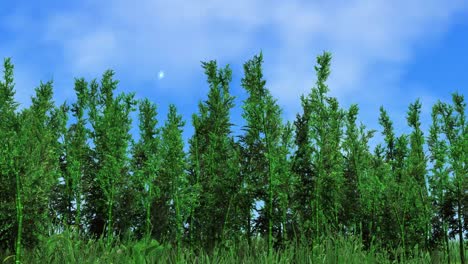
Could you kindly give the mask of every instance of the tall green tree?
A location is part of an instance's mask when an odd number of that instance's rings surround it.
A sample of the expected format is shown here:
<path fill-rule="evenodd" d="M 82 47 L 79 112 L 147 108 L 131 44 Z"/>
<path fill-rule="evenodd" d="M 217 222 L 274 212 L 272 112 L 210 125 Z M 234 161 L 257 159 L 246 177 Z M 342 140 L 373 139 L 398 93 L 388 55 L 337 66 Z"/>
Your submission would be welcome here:
<path fill-rule="evenodd" d="M 358 105 L 351 105 L 346 114 L 346 135 L 343 143 L 344 157 L 344 175 L 345 179 L 344 194 L 346 198 L 343 204 L 343 222 L 346 232 L 357 234 L 362 234 L 363 223 L 370 219 L 376 219 L 366 213 L 368 212 L 364 208 L 370 209 L 375 207 L 379 200 L 373 199 L 383 192 L 377 189 L 378 183 L 381 179 L 377 177 L 372 172 L 372 158 L 368 144 L 369 140 L 373 137 L 375 130 L 366 131 L 364 124 L 358 127 L 356 123 L 359 110 Z"/>
<path fill-rule="evenodd" d="M 256 227 L 262 235 L 267 236 L 269 252 L 271 252 L 273 247 L 273 239 L 278 240 L 281 221 L 281 213 L 274 208 L 279 208 L 278 198 L 284 195 L 279 188 L 282 182 L 288 182 L 284 178 L 291 174 L 283 174 L 283 170 L 281 162 L 285 154 L 281 149 L 281 140 L 285 127 L 282 122 L 281 115 L 281 110 L 276 101 L 265 86 L 266 82 L 263 78 L 262 68 L 263 58 L 262 52 L 244 64 L 244 76 L 241 81 L 243 86 L 249 96 L 244 102 L 242 115 L 246 122 L 245 133 L 241 139 L 244 148 L 244 152 L 247 157 L 247 163 L 245 167 L 243 186 L 247 186 L 255 193 L 249 197 L 253 200 L 248 202 L 248 206 L 262 201 L 264 205 L 257 220 Z M 252 208 L 245 208 L 249 213 Z"/>
<path fill-rule="evenodd" d="M 366 165 L 359 177 L 359 189 L 361 210 L 360 215 L 361 218 L 359 227 L 362 240 L 365 247 L 370 248 L 380 245 L 384 247 L 391 245 L 398 235 L 398 230 L 394 225 L 394 213 L 392 205 L 393 198 L 391 190 L 392 176 L 391 166 L 386 161 L 386 150 L 380 143 L 375 147 L 373 155 L 366 151 L 361 162 Z M 365 135 L 361 135 L 363 142 L 367 142 L 369 134 Z"/>
<path fill-rule="evenodd" d="M 289 121 L 285 124 L 281 135 L 279 159 L 278 166 L 278 173 L 279 177 L 278 182 L 277 193 L 278 193 L 276 210 L 280 218 L 280 224 L 278 228 L 279 235 L 278 236 L 280 240 L 278 244 L 280 246 L 285 245 L 288 240 L 293 237 L 297 237 L 297 230 L 295 228 L 296 225 L 293 213 L 294 207 L 294 196 L 295 186 L 297 186 L 297 179 L 293 173 L 293 161 L 291 157 L 293 153 L 294 142 L 293 139 L 293 126 Z"/>
<path fill-rule="evenodd" d="M 400 246 L 406 247 L 407 241 L 407 231 L 409 211 L 411 207 L 409 193 L 410 188 L 407 184 L 407 164 L 409 150 L 408 147 L 408 139 L 407 135 L 396 136 L 394 131 L 393 124 L 386 110 L 380 106 L 379 124 L 383 127 L 382 134 L 384 137 L 385 146 L 383 149 L 385 153 L 385 162 L 390 168 L 390 172 L 387 173 L 383 184 L 386 186 L 385 201 L 383 208 L 385 218 L 384 223 L 384 228 L 382 237 L 384 237 L 387 244 L 394 248 Z M 395 236 L 395 230 L 399 231 Z"/>
<path fill-rule="evenodd" d="M 311 115 L 311 108 L 308 101 L 303 94 L 301 97 L 302 110 L 302 114 L 297 114 L 294 124 L 295 130 L 294 141 L 296 148 L 292 158 L 292 171 L 295 175 L 296 179 L 296 184 L 294 194 L 295 206 L 294 210 L 298 216 L 296 220 L 299 226 L 297 228 L 303 236 L 304 239 L 312 237 L 313 222 L 312 219 L 314 217 L 313 210 L 314 208 L 313 199 L 316 189 L 317 177 L 315 168 L 312 163 L 312 156 L 315 151 L 314 147 L 311 143 L 310 135 L 309 131 Z"/>
<path fill-rule="evenodd" d="M 36 246 L 41 238 L 52 232 L 52 222 L 50 217 L 49 206 L 53 186 L 61 176 L 60 164 L 61 146 L 59 140 L 65 132 L 66 116 L 66 107 L 58 108 L 54 106 L 52 82 L 41 83 L 35 90 L 36 94 L 32 99 L 32 105 L 21 112 L 19 119 L 21 123 L 18 138 L 18 160 L 16 165 L 17 173 L 17 203 L 18 219 L 17 248 L 21 247 L 20 243 L 28 248 Z M 18 249 L 16 257 L 18 261 L 21 254 Z"/>
<path fill-rule="evenodd" d="M 232 77 L 232 72 L 228 65 L 224 68 L 218 69 L 216 61 L 202 63 L 210 88 L 207 101 L 199 104 L 199 114 L 193 117 L 195 133 L 190 142 L 191 146 L 190 154 L 192 167 L 195 173 L 192 178 L 192 185 L 199 184 L 200 188 L 199 205 L 194 209 L 191 225 L 192 232 L 203 245 L 210 249 L 223 240 L 224 234 L 232 232 L 235 225 L 236 202 L 238 190 L 240 186 L 239 177 L 239 160 L 236 145 L 231 134 L 230 112 L 234 105 L 234 97 L 230 94 L 229 87 Z"/>
<path fill-rule="evenodd" d="M 413 243 L 422 246 L 428 247 L 430 234 L 430 223 L 431 219 L 430 212 L 430 207 L 428 193 L 426 185 L 426 177 L 427 171 L 426 167 L 427 161 L 423 150 L 425 141 L 423 133 L 421 129 L 420 115 L 422 105 L 418 99 L 415 103 L 410 104 L 407 116 L 408 125 L 412 128 L 412 130 L 409 143 L 410 147 L 408 158 L 408 185 L 413 186 L 413 190 L 409 192 L 412 194 L 413 205 L 411 213 L 413 219 L 412 224 Z"/>
<path fill-rule="evenodd" d="M 446 165 L 448 161 L 448 145 L 446 141 L 442 139 L 442 120 L 440 115 L 441 109 L 441 104 L 438 103 L 433 106 L 431 115 L 432 119 L 432 123 L 430 129 L 428 139 L 428 146 L 430 153 L 429 159 L 432 164 L 431 173 L 429 179 L 429 183 L 431 194 L 431 199 L 433 211 L 432 218 L 432 249 L 443 247 L 449 264 L 451 262 L 449 240 L 449 226 L 450 220 L 455 214 L 450 202 L 449 196 L 450 188 L 449 168 Z"/>
<path fill-rule="evenodd" d="M 133 110 L 136 103 L 134 99 L 134 94 L 126 94 L 122 93 L 114 97 L 114 92 L 117 87 L 118 81 L 113 80 L 114 71 L 108 70 L 103 75 L 100 87 L 94 80 L 91 84 L 89 99 L 90 101 L 90 122 L 93 128 L 92 137 L 94 148 L 95 173 L 91 178 L 91 188 L 95 190 L 91 193 L 90 201 L 95 203 L 92 208 L 93 218 L 91 225 L 91 232 L 98 236 L 103 234 L 105 224 L 107 237 L 111 242 L 114 232 L 114 223 L 116 219 L 114 212 L 116 205 L 120 202 L 124 202 L 125 197 L 122 195 L 129 178 L 129 159 L 127 152 L 131 138 L 130 132 L 131 121 L 130 114 Z M 129 230 L 118 230 L 123 233 Z"/>
<path fill-rule="evenodd" d="M 21 188 L 18 168 L 19 164 L 18 160 L 18 156 L 20 152 L 18 148 L 19 144 L 18 140 L 19 124 L 16 112 L 18 105 L 15 101 L 14 97 L 15 93 L 14 86 L 14 67 L 9 58 L 6 58 L 3 64 L 3 80 L 0 81 L 0 121 L 0 137 L 3 143 L 0 146 L 0 241 L 0 249 L 13 249 L 16 236 L 20 246 L 21 242 L 21 227 L 17 224 L 21 221 L 22 209 L 21 194 L 19 191 Z"/>
<path fill-rule="evenodd" d="M 391 168 L 391 177 L 386 179 L 387 192 L 384 206 L 385 211 L 389 211 L 393 214 L 384 214 L 385 217 L 383 239 L 393 247 L 401 246 L 405 254 L 417 245 L 424 248 L 428 246 L 428 241 L 430 234 L 430 208 L 426 183 L 426 158 L 423 151 L 424 143 L 424 137 L 421 128 L 420 118 L 421 104 L 418 99 L 416 102 L 410 105 L 407 116 L 407 121 L 412 130 L 410 135 L 403 134 L 397 137 L 393 131 L 393 125 L 386 111 L 381 106 L 379 121 L 383 128 L 384 140 L 386 144 L 386 162 Z M 393 230 L 399 230 L 398 235 L 396 237 Z"/>
<path fill-rule="evenodd" d="M 80 79 L 75 79 L 75 92 L 78 100 L 72 104 L 71 111 L 75 122 L 70 125 L 64 136 L 62 152 L 62 171 L 63 181 L 59 181 L 56 185 L 52 205 L 54 209 L 59 216 L 63 216 L 61 220 L 68 227 L 73 226 L 80 234 L 83 228 L 82 218 L 83 218 L 82 210 L 83 204 L 83 179 L 88 169 L 89 159 L 89 148 L 87 141 L 89 137 L 89 133 L 86 127 L 87 121 L 85 115 L 87 109 L 88 83 L 82 78 Z"/>
<path fill-rule="evenodd" d="M 169 110 L 165 124 L 162 130 L 162 141 L 161 150 L 162 160 L 160 177 L 164 180 L 168 186 L 167 190 L 162 189 L 161 194 L 163 195 L 167 193 L 167 198 L 165 202 L 169 207 L 168 215 L 169 221 L 168 225 L 170 240 L 176 243 L 178 251 L 180 249 L 184 232 L 184 225 L 189 215 L 191 202 L 193 196 L 188 188 L 187 159 L 184 149 L 184 142 L 182 137 L 183 129 L 185 123 L 182 119 L 182 116 L 178 114 L 175 106 L 171 104 Z"/>
<path fill-rule="evenodd" d="M 456 93 L 451 96 L 453 104 L 439 103 L 438 107 L 442 122 L 441 127 L 444 136 L 448 146 L 448 166 L 451 177 L 451 181 L 449 189 L 448 198 L 454 211 L 456 212 L 451 221 L 452 236 L 458 235 L 460 256 L 461 263 L 465 263 L 464 238 L 463 234 L 466 229 L 465 218 L 467 215 L 466 201 L 468 198 L 467 188 L 468 184 L 468 172 L 467 163 L 468 159 L 466 154 L 468 149 L 467 131 L 467 125 L 465 113 L 466 109 L 466 104 L 464 101 L 464 96 Z"/>
<path fill-rule="evenodd" d="M 346 136 L 343 144 L 343 148 L 345 152 L 344 170 L 345 184 L 345 194 L 347 198 L 344 202 L 343 207 L 343 221 L 347 229 L 356 230 L 359 224 L 360 208 L 361 207 L 360 203 L 359 174 L 362 169 L 360 164 L 361 160 L 360 150 L 359 133 L 356 123 L 357 116 L 359 108 L 355 105 L 352 105 L 346 114 Z"/>
<path fill-rule="evenodd" d="M 140 139 L 135 145 L 134 143 L 132 152 L 133 156 L 132 162 L 133 172 L 133 179 L 135 191 L 140 192 L 141 208 L 144 212 L 143 217 L 144 224 L 142 226 L 144 230 L 143 232 L 147 237 L 151 235 L 153 227 L 151 216 L 152 207 L 159 192 L 159 188 L 156 184 L 156 179 L 160 173 L 162 156 L 161 149 L 161 145 L 160 130 L 157 126 L 157 106 L 147 99 L 145 99 L 139 102 L 139 119 Z"/>
<path fill-rule="evenodd" d="M 311 199 L 313 206 L 313 217 L 311 221 L 314 228 L 316 237 L 328 231 L 336 232 L 340 229 L 339 224 L 339 216 L 342 210 L 343 195 L 340 191 L 344 183 L 343 170 L 343 158 L 341 150 L 344 120 L 344 111 L 340 109 L 337 99 L 327 95 L 329 89 L 326 82 L 330 74 L 331 54 L 325 51 L 322 55 L 317 57 L 317 64 L 315 68 L 317 75 L 316 85 L 306 98 L 308 107 L 310 107 L 309 136 L 310 140 L 309 144 L 314 145 L 312 156 L 312 165 L 315 169 L 316 179 L 313 197 Z"/>

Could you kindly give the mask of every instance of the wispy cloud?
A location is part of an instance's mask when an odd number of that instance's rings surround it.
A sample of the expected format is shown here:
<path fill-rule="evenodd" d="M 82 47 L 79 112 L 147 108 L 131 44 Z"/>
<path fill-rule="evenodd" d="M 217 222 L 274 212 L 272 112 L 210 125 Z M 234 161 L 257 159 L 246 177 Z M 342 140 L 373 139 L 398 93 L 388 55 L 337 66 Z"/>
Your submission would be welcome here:
<path fill-rule="evenodd" d="M 310 89 L 315 79 L 314 66 L 315 56 L 326 50 L 333 52 L 332 73 L 329 84 L 334 94 L 347 103 L 350 97 L 375 108 L 375 102 L 382 98 L 391 100 L 401 96 L 400 78 L 418 45 L 425 41 L 442 36 L 457 16 L 467 12 L 468 2 L 460 0 L 447 1 L 439 0 L 388 1 L 384 0 L 324 1 L 288 1 L 244 0 L 232 1 L 200 0 L 184 1 L 180 0 L 160 1 L 144 0 L 136 2 L 115 0 L 111 1 L 84 1 L 82 6 L 68 10 L 53 11 L 38 22 L 44 45 L 57 46 L 65 59 L 64 68 L 75 75 L 94 75 L 108 68 L 113 68 L 128 79 L 147 81 L 155 78 L 154 71 L 163 67 L 169 72 L 176 73 L 179 80 L 191 80 L 202 74 L 200 60 L 217 59 L 223 62 L 241 63 L 263 49 L 265 56 L 265 74 L 270 88 L 290 118 L 299 108 L 299 96 Z M 184 94 L 190 94 L 195 87 L 176 85 L 171 88 Z"/>

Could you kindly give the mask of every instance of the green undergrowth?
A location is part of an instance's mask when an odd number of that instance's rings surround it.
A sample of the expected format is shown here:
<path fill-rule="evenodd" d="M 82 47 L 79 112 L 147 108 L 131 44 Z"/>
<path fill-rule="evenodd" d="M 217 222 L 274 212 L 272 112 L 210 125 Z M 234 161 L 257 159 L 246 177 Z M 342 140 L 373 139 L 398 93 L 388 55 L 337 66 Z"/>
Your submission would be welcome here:
<path fill-rule="evenodd" d="M 250 248 L 246 242 L 242 242 L 234 246 L 218 246 L 210 253 L 194 249 L 184 248 L 177 252 L 175 248 L 169 245 L 163 245 L 154 240 L 138 240 L 114 241 L 111 246 L 106 239 L 81 239 L 70 233 L 65 233 L 47 238 L 40 243 L 38 247 L 32 250 L 25 250 L 23 257 L 23 263 L 117 263 L 223 263 L 345 263 L 349 264 L 360 263 L 448 263 L 447 257 L 437 252 L 422 252 L 417 248 L 403 256 L 402 251 L 398 250 L 390 252 L 384 252 L 375 246 L 365 250 L 359 240 L 350 238 L 325 239 L 321 242 L 306 246 L 299 244 L 286 245 L 283 249 L 275 251 L 269 256 L 265 240 L 259 239 L 252 242 Z M 4 263 L 14 263 L 14 252 L 1 252 L 0 256 Z M 451 263 L 457 263 L 457 243 L 453 242 L 451 246 Z"/>

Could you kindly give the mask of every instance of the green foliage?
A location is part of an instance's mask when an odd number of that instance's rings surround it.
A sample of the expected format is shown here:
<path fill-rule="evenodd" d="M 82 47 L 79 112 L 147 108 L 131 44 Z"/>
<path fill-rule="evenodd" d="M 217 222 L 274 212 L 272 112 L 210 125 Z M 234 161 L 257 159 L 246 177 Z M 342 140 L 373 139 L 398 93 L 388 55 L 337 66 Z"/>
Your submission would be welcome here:
<path fill-rule="evenodd" d="M 412 201 L 413 206 L 410 214 L 414 216 L 412 220 L 411 227 L 414 231 L 410 232 L 413 234 L 419 234 L 412 238 L 413 243 L 428 247 L 428 243 L 430 234 L 430 223 L 431 219 L 430 212 L 430 206 L 426 184 L 426 176 L 427 172 L 426 167 L 427 163 L 423 148 L 424 146 L 424 137 L 420 127 L 421 125 L 420 121 L 421 105 L 420 101 L 418 99 L 414 104 L 410 104 L 407 118 L 408 124 L 413 130 L 410 136 L 410 149 L 408 157 L 408 185 L 412 186 L 412 190 L 408 193 L 413 194 Z"/>
<path fill-rule="evenodd" d="M 100 236 L 104 234 L 104 227 L 105 225 L 106 235 L 110 242 L 115 232 L 125 233 L 130 230 L 130 223 L 123 222 L 119 223 L 119 227 L 116 231 L 114 225 L 116 223 L 115 208 L 118 203 L 123 203 L 126 199 L 125 195 L 129 180 L 129 163 L 127 152 L 131 139 L 131 135 L 129 134 L 131 123 L 130 113 L 134 110 L 135 103 L 134 94 L 126 94 L 122 93 L 115 97 L 113 92 L 117 87 L 118 81 L 113 80 L 114 71 L 109 70 L 104 73 L 101 82 L 100 86 L 94 81 L 92 82 L 89 97 L 89 112 L 90 122 L 93 128 L 92 138 L 94 145 L 92 156 L 93 162 L 94 172 L 88 180 L 88 183 L 92 192 L 88 194 L 92 202 L 97 204 L 88 205 L 88 217 L 92 218 L 90 230 L 91 228 L 93 234 Z M 120 208 L 122 213 L 126 213 L 126 208 Z"/>
<path fill-rule="evenodd" d="M 155 105 L 146 98 L 139 103 L 139 119 L 140 141 L 133 145 L 132 152 L 132 170 L 133 172 L 131 184 L 132 191 L 137 193 L 139 203 L 135 205 L 139 210 L 139 215 L 137 211 L 134 219 L 134 226 L 143 230 L 139 230 L 147 237 L 151 235 L 153 229 L 151 213 L 156 197 L 158 197 L 160 192 L 159 187 L 156 183 L 156 177 L 160 174 L 161 166 L 161 145 L 160 130 L 157 126 L 157 109 Z"/>
<path fill-rule="evenodd" d="M 455 93 L 452 96 L 452 105 L 446 103 L 438 102 L 433 109 L 433 121 L 430 145 L 433 156 L 438 161 L 433 181 L 433 188 L 439 191 L 439 195 L 442 199 L 439 208 L 444 211 L 440 217 L 443 230 L 450 227 L 449 235 L 453 237 L 458 234 L 458 240 L 461 241 L 459 250 L 462 263 L 465 258 L 464 233 L 467 229 L 466 219 L 468 215 L 467 211 L 468 189 L 468 171 L 467 162 L 468 138 L 466 130 L 467 126 L 465 114 L 466 106 L 463 95 Z M 446 152 L 443 154 L 439 153 L 442 149 Z M 449 176 L 449 180 L 445 175 L 447 172 Z"/>
<path fill-rule="evenodd" d="M 10 59 L 5 59 L 4 62 L 3 80 L 0 81 L 0 137 L 2 140 L 2 144 L 0 144 L 0 224 L 0 250 L 10 249 L 14 249 L 14 243 L 17 232 L 15 228 L 17 224 L 17 219 L 16 205 L 18 182 L 19 178 L 18 171 L 18 157 L 19 153 L 18 144 L 19 125 L 16 110 L 18 105 L 14 100 L 14 86 L 13 71 L 14 67 Z"/>
<path fill-rule="evenodd" d="M 62 124 L 60 129 L 56 131 L 58 137 L 61 142 L 59 145 L 59 151 L 61 174 L 63 179 L 59 180 L 55 183 L 51 199 L 51 207 L 57 215 L 55 222 L 56 225 L 61 225 L 64 227 L 69 227 L 74 226 L 80 233 L 83 227 L 82 220 L 83 192 L 83 178 L 88 170 L 89 150 L 87 143 L 89 136 L 89 132 L 86 126 L 87 122 L 84 115 L 87 105 L 88 83 L 83 79 L 75 79 L 75 90 L 77 97 L 77 102 L 72 104 L 71 109 L 72 117 L 76 120 L 66 129 L 66 122 Z M 61 112 L 66 115 L 61 120 L 67 121 L 68 118 L 67 113 L 69 109 L 63 104 Z"/>
<path fill-rule="evenodd" d="M 248 204 L 247 210 L 250 211 L 254 202 L 263 201 L 265 206 L 260 210 L 260 216 L 254 227 L 259 233 L 268 237 L 268 248 L 271 253 L 274 241 L 277 246 L 282 238 L 285 221 L 285 216 L 288 209 L 288 187 L 291 180 L 290 166 L 287 158 L 289 151 L 289 143 L 291 135 L 290 127 L 284 125 L 281 116 L 281 110 L 276 101 L 265 86 L 266 82 L 263 78 L 262 68 L 263 56 L 262 53 L 244 64 L 244 77 L 241 82 L 249 97 L 244 101 L 242 117 L 246 120 L 245 133 L 241 139 L 243 145 L 245 157 L 243 186 L 247 186 Z"/>
<path fill-rule="evenodd" d="M 118 84 L 112 70 L 105 71 L 100 82 L 75 79 L 76 102 L 55 106 L 52 81 L 39 84 L 30 107 L 19 109 L 14 97 L 13 65 L 9 59 L 4 60 L 3 78 L 0 82 L 0 207 L 0 258 L 5 263 L 167 263 L 466 263 L 466 242 L 468 234 L 468 138 L 464 95 L 453 93 L 451 103 L 439 102 L 432 107 L 432 123 L 427 134 L 422 129 L 422 106 L 419 100 L 409 105 L 406 119 L 410 132 L 397 136 L 388 112 L 381 106 L 378 120 L 382 128 L 383 141 L 371 149 L 370 142 L 376 132 L 358 123 L 359 107 L 355 104 L 343 110 L 337 99 L 329 95 L 327 81 L 331 71 L 332 54 L 325 52 L 317 58 L 315 86 L 301 98 L 302 110 L 293 123 L 283 121 L 281 108 L 266 86 L 262 71 L 263 57 L 262 52 L 245 63 L 241 84 L 247 95 L 242 105 L 243 128 L 238 139 L 232 131 L 231 114 L 236 99 L 230 92 L 232 73 L 229 65 L 219 69 L 215 60 L 202 63 L 209 87 L 207 99 L 200 104 L 192 119 L 194 130 L 186 152 L 183 134 L 185 123 L 174 105 L 170 105 L 165 124 L 158 126 L 157 106 L 147 98 L 138 101 L 140 138 L 135 142 L 131 135 L 132 115 L 137 104 L 132 93 L 115 94 Z"/>
<path fill-rule="evenodd" d="M 163 232 L 168 230 L 168 237 L 162 237 L 166 241 L 173 242 L 180 249 L 183 232 L 183 224 L 187 218 L 190 211 L 190 207 L 191 195 L 188 191 L 188 181 L 186 172 L 187 166 L 186 155 L 184 151 L 184 144 L 182 136 L 183 130 L 185 123 L 182 119 L 182 116 L 177 113 L 177 109 L 174 105 L 170 105 L 166 122 L 162 130 L 162 144 L 161 153 L 162 159 L 160 176 L 157 180 L 157 185 L 160 186 L 160 195 L 158 198 L 159 203 L 167 207 L 166 213 L 159 211 L 164 217 L 167 217 L 167 226 L 161 230 Z M 157 222 L 154 224 L 159 224 L 162 222 Z"/>
<path fill-rule="evenodd" d="M 301 129 L 296 136 L 305 137 L 301 141 L 304 146 L 299 145 L 295 156 L 306 162 L 305 167 L 308 175 L 299 174 L 302 183 L 308 184 L 305 188 L 310 190 L 311 194 L 306 198 L 310 206 L 301 210 L 302 218 L 309 217 L 303 220 L 308 233 L 313 229 L 313 237 L 318 238 L 327 232 L 336 233 L 340 228 L 339 218 L 343 211 L 344 193 L 337 190 L 342 190 L 345 182 L 343 164 L 343 156 L 341 152 L 345 112 L 340 108 L 336 98 L 326 96 L 329 90 L 326 82 L 330 74 L 331 54 L 326 52 L 317 58 L 317 64 L 315 68 L 317 75 L 316 85 L 307 96 L 302 96 L 303 115 L 296 122 L 296 126 Z M 296 159 L 295 168 L 301 167 Z M 304 200 L 300 203 L 305 204 Z"/>
<path fill-rule="evenodd" d="M 254 239 L 249 248 L 248 244 L 240 244 L 228 249 L 216 247 L 211 255 L 203 251 L 197 254 L 193 249 L 184 249 L 177 254 L 174 248 L 160 244 L 154 240 L 128 240 L 116 241 L 112 247 L 107 246 L 106 240 L 86 240 L 78 239 L 72 232 L 66 231 L 61 234 L 51 236 L 48 240 L 43 242 L 33 251 L 25 252 L 24 258 L 25 262 L 33 264 L 38 263 L 123 263 L 243 263 L 276 263 L 280 264 L 297 263 L 343 263 L 356 264 L 367 263 L 371 264 L 376 263 L 388 264 L 397 262 L 390 259 L 390 254 L 379 252 L 378 248 L 374 247 L 368 250 L 363 249 L 358 239 L 338 237 L 334 239 L 327 239 L 311 247 L 299 244 L 292 244 L 279 251 L 275 251 L 270 255 L 264 250 L 265 242 L 260 239 Z M 447 258 L 436 252 L 431 254 L 414 249 L 412 256 L 403 263 L 415 264 L 430 263 L 447 263 Z M 4 264 L 14 263 L 13 256 L 0 254 L 0 259 Z M 458 245 L 455 241 L 450 246 L 452 252 L 451 257 L 456 258 Z M 395 252 L 396 257 L 400 257 L 401 250 L 397 248 Z"/>
<path fill-rule="evenodd" d="M 346 125 L 346 135 L 343 143 L 344 159 L 344 175 L 345 181 L 344 192 L 345 198 L 343 204 L 343 209 L 341 217 L 345 228 L 349 232 L 355 234 L 369 234 L 368 226 L 375 226 L 375 222 L 369 225 L 369 220 L 376 221 L 372 211 L 375 206 L 379 205 L 384 193 L 382 189 L 382 179 L 385 174 L 382 167 L 383 162 L 377 159 L 375 166 L 372 161 L 372 155 L 369 150 L 368 143 L 375 133 L 374 129 L 368 132 L 363 124 L 359 128 L 356 123 L 359 110 L 358 105 L 351 105 L 346 114 L 345 127 Z M 362 237 L 368 246 L 370 237 Z"/>
<path fill-rule="evenodd" d="M 207 101 L 199 103 L 199 114 L 193 116 L 193 121 L 195 133 L 190 141 L 191 185 L 194 190 L 198 190 L 198 195 L 191 198 L 198 200 L 198 204 L 192 204 L 193 210 L 189 224 L 191 237 L 206 246 L 208 250 L 214 248 L 215 244 L 219 243 L 225 239 L 232 239 L 224 235 L 238 231 L 238 219 L 236 219 L 238 192 L 240 186 L 238 152 L 236 145 L 231 135 L 230 111 L 234 106 L 234 97 L 230 95 L 229 85 L 233 76 L 228 64 L 225 68 L 218 69 L 216 61 L 202 63 L 210 87 Z"/>
<path fill-rule="evenodd" d="M 395 148 L 396 142 L 395 135 L 393 129 L 393 123 L 390 119 L 385 109 L 381 105 L 380 110 L 379 124 L 383 127 L 382 135 L 384 135 L 385 139 L 384 138 L 386 145 L 386 161 L 391 163 L 392 165 L 392 170 L 394 169 L 393 164 L 395 157 Z"/>

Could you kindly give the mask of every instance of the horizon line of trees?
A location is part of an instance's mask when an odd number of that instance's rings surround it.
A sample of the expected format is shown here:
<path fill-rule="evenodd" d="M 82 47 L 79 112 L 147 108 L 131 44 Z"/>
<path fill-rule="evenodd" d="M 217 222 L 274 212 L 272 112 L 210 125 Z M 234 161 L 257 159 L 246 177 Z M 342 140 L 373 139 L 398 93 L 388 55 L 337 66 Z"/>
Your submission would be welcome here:
<path fill-rule="evenodd" d="M 388 112 L 381 106 L 379 120 L 383 141 L 372 150 L 368 142 L 377 132 L 358 122 L 359 108 L 356 104 L 344 110 L 336 98 L 330 96 L 327 81 L 330 74 L 331 54 L 326 51 L 318 57 L 316 66 L 317 82 L 308 94 L 301 96 L 302 111 L 291 124 L 281 119 L 282 110 L 266 86 L 262 71 L 263 56 L 261 52 L 245 63 L 241 84 L 248 96 L 241 106 L 245 125 L 239 138 L 233 135 L 230 114 L 234 106 L 234 96 L 229 92 L 233 73 L 228 65 L 220 68 L 214 60 L 202 63 L 209 87 L 207 99 L 200 102 L 191 122 L 194 132 L 185 151 L 182 134 L 185 123 L 175 105 L 170 105 L 164 124 L 160 125 L 157 106 L 148 99 L 136 101 L 133 93 L 115 93 L 118 84 L 111 69 L 106 71 L 100 80 L 75 79 L 76 103 L 56 105 L 53 101 L 53 82 L 41 82 L 29 108 L 19 110 L 15 99 L 13 65 L 8 58 L 4 60 L 3 78 L 0 82 L 0 230 L 0 250 L 16 250 L 16 259 L 20 260 L 22 248 L 33 248 L 41 239 L 65 229 L 71 229 L 82 237 L 105 238 L 110 244 L 115 237 L 149 238 L 174 245 L 177 249 L 187 246 L 211 251 L 216 246 L 228 246 L 244 240 L 250 243 L 259 236 L 266 240 L 269 252 L 280 248 L 290 242 L 315 243 L 329 236 L 341 235 L 358 237 L 366 248 L 377 245 L 383 249 L 403 248 L 406 253 L 417 247 L 426 250 L 440 249 L 449 254 L 449 239 L 459 239 L 460 259 L 464 263 L 465 241 L 468 237 L 468 126 L 464 96 L 454 92 L 451 103 L 437 102 L 432 109 L 432 122 L 429 131 L 421 131 L 421 102 L 417 100 L 409 106 L 406 117 L 411 133 L 396 135 Z M 130 114 L 138 109 L 140 139 L 135 142 L 130 132 L 132 121 Z"/>

